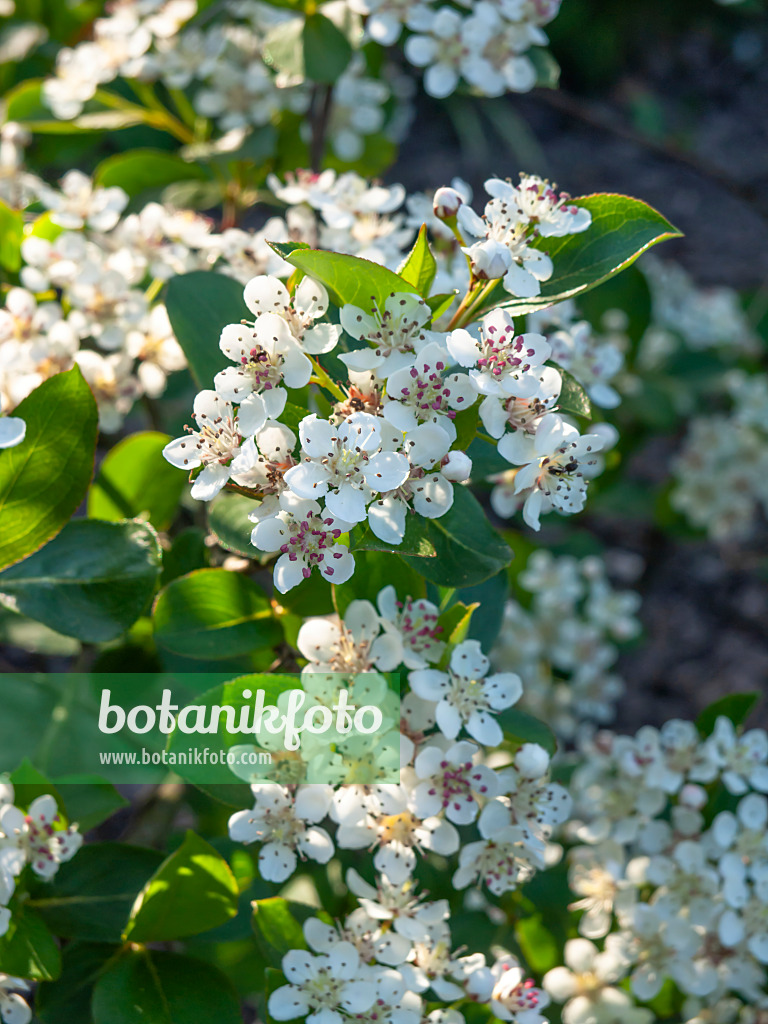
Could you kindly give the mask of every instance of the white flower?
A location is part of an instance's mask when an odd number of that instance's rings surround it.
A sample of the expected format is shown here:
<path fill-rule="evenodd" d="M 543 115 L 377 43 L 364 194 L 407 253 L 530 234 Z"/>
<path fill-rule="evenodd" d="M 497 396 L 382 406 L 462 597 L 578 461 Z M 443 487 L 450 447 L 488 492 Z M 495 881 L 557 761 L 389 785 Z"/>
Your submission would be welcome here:
<path fill-rule="evenodd" d="M 582 384 L 593 402 L 603 408 L 616 408 L 622 399 L 610 382 L 622 368 L 624 360 L 621 351 L 610 341 L 600 341 L 595 335 L 591 325 L 584 320 L 548 336 L 552 351 L 551 358 L 574 376 L 577 381 Z"/>
<path fill-rule="evenodd" d="M 353 867 L 346 874 L 347 885 L 358 898 L 360 905 L 373 920 L 392 921 L 393 930 L 413 942 L 428 942 L 431 930 L 449 917 L 449 905 L 446 899 L 427 902 L 415 894 L 415 886 L 410 878 L 400 885 L 394 885 L 384 876 L 377 876 L 376 888 L 368 884 Z"/>
<path fill-rule="evenodd" d="M 543 237 L 559 237 L 582 232 L 591 225 L 591 215 L 589 211 L 571 204 L 569 193 L 556 191 L 556 186 L 538 176 L 521 173 L 519 185 L 513 186 L 511 182 L 498 179 L 491 179 L 485 183 L 486 190 L 494 197 L 515 205 L 527 220 L 536 226 L 536 232 Z"/>
<path fill-rule="evenodd" d="M 114 352 L 107 356 L 88 349 L 82 349 L 76 353 L 75 359 L 92 391 L 97 402 L 99 411 L 99 425 L 101 430 L 110 433 L 119 429 L 141 391 L 139 383 L 133 375 L 133 360 L 126 352 Z"/>
<path fill-rule="evenodd" d="M 153 308 L 138 328 L 128 333 L 125 342 L 126 351 L 134 358 L 140 360 L 137 375 L 144 393 L 151 398 L 157 398 L 164 392 L 169 374 L 186 367 L 186 359 L 183 351 L 174 336 L 165 305 L 159 304 Z"/>
<path fill-rule="evenodd" d="M 428 817 L 444 813 L 448 819 L 458 825 L 465 825 L 475 820 L 480 810 L 475 795 L 484 800 L 495 796 L 497 791 L 497 778 L 493 771 L 482 763 L 480 749 L 473 744 L 466 741 L 453 744 L 435 739 L 420 749 L 413 765 L 417 782 L 413 796 L 415 812 L 421 817 Z"/>
<path fill-rule="evenodd" d="M 15 990 L 28 991 L 30 987 L 27 981 L 0 972 L 0 1018 L 4 1024 L 28 1024 L 32 1019 L 32 1013 L 24 998 Z"/>
<path fill-rule="evenodd" d="M 278 278 L 262 275 L 249 280 L 245 287 L 244 298 L 247 306 L 258 318 L 267 313 L 276 314 L 286 321 L 294 338 L 305 352 L 312 354 L 328 353 L 334 349 L 341 333 L 341 326 L 328 323 L 316 323 L 327 313 L 329 301 L 327 291 L 323 285 L 309 277 L 302 278 L 292 298 L 283 283 Z"/>
<path fill-rule="evenodd" d="M 501 438 L 507 429 L 513 432 L 520 431 L 525 434 L 534 435 L 539 424 L 544 416 L 556 408 L 562 385 L 561 375 L 554 367 L 546 366 L 537 374 L 538 393 L 532 398 L 504 397 L 489 395 L 483 399 L 479 411 L 480 418 L 486 431 L 494 438 Z"/>
<path fill-rule="evenodd" d="M 281 1021 L 304 1017 L 315 1024 L 342 1024 L 346 1014 L 361 1014 L 370 1008 L 376 998 L 376 990 L 369 980 L 355 948 L 350 942 L 339 942 L 326 953 L 315 955 L 303 950 L 291 950 L 283 957 L 282 968 L 289 984 L 276 989 L 269 997 L 268 1007 L 271 1018 Z"/>
<path fill-rule="evenodd" d="M 469 640 L 456 646 L 451 656 L 449 672 L 432 669 L 417 670 L 409 674 L 410 688 L 423 699 L 437 702 L 436 715 L 438 726 L 448 739 L 455 739 L 463 725 L 475 740 L 488 746 L 497 746 L 502 742 L 503 732 L 492 713 L 512 706 L 522 694 L 522 685 L 518 676 L 512 673 L 503 673 L 487 676 L 490 664 L 477 641 Z"/>
<path fill-rule="evenodd" d="M 371 347 L 342 354 L 339 358 L 353 371 L 375 370 L 378 376 L 385 380 L 394 372 L 410 365 L 415 354 L 440 336 L 435 332 L 424 330 L 424 325 L 431 319 L 431 310 L 422 297 L 411 293 L 393 292 L 385 299 L 383 310 L 375 304 L 368 312 L 354 305 L 345 305 L 340 312 L 341 324 L 346 332 L 355 339 L 368 342 Z"/>
<path fill-rule="evenodd" d="M 0 419 L 0 449 L 13 447 L 19 444 L 24 440 L 26 432 L 26 424 L 23 419 L 16 417 L 4 417 Z"/>
<path fill-rule="evenodd" d="M 450 333 L 445 343 L 451 355 L 462 367 L 471 367 L 469 375 L 479 393 L 485 395 L 505 396 L 512 395 L 519 398 L 532 398 L 540 393 L 543 365 L 550 356 L 550 347 L 542 334 L 516 334 L 513 318 L 504 309 L 495 309 L 483 318 L 479 342 L 465 329 L 458 329 Z"/>
<path fill-rule="evenodd" d="M 531 979 L 525 979 L 523 972 L 514 957 L 504 957 L 496 962 L 491 969 L 494 981 L 490 1004 L 493 1015 L 503 1021 L 511 1021 L 517 1024 L 545 1024 L 546 1018 L 539 1012 L 549 1004 L 548 993 L 536 987 Z"/>
<path fill-rule="evenodd" d="M 264 426 L 251 437 L 247 437 L 237 452 L 231 466 L 231 478 L 239 485 L 260 491 L 264 494 L 278 494 L 287 488 L 284 479 L 285 472 L 297 463 L 292 454 L 297 442 L 295 434 L 283 424 L 273 420 L 267 420 Z M 251 517 L 257 523 L 265 514 L 265 509 L 262 505 Z"/>
<path fill-rule="evenodd" d="M 444 374 L 452 360 L 448 352 L 441 344 L 431 343 L 423 348 L 414 359 L 412 365 L 396 371 L 390 376 L 387 385 L 387 401 L 383 409 L 384 417 L 394 426 L 406 433 L 414 430 L 418 424 L 428 422 L 435 423 L 447 434 L 450 441 L 456 440 L 456 429 L 452 422 L 456 415 L 456 411 L 471 407 L 477 395 L 467 374 Z"/>
<path fill-rule="evenodd" d="M 26 815 L 12 804 L 0 804 L 0 843 L 4 864 L 17 876 L 28 862 L 35 874 L 44 879 L 50 879 L 58 871 L 59 865 L 71 859 L 82 844 L 82 837 L 74 825 L 64 829 L 55 827 L 60 821 L 56 800 L 47 794 L 34 799 Z"/>
<path fill-rule="evenodd" d="M 555 414 L 550 413 L 542 418 L 532 440 L 519 432 L 505 435 L 499 443 L 499 453 L 509 461 L 522 466 L 515 479 L 515 493 L 527 492 L 523 514 L 526 523 L 535 530 L 539 530 L 539 516 L 544 497 L 556 508 L 565 513 L 576 513 L 583 508 L 586 498 L 585 468 L 593 464 L 595 453 L 603 447 L 603 440 L 596 434 L 580 435 L 577 429 Z"/>
<path fill-rule="evenodd" d="M 424 599 L 415 600 L 409 597 L 403 602 L 399 602 L 394 585 L 389 585 L 381 590 L 377 598 L 377 606 L 381 616 L 383 628 L 389 633 L 397 636 L 401 645 L 401 659 L 407 668 L 412 669 L 426 668 L 430 664 L 439 660 L 445 647 L 445 643 L 438 639 L 443 629 L 438 625 L 439 611 L 436 605 Z"/>
<path fill-rule="evenodd" d="M 381 623 L 375 608 L 369 601 L 357 600 L 350 603 L 345 612 L 343 620 L 337 621 L 327 618 L 311 618 L 304 622 L 299 631 L 296 642 L 299 651 L 310 663 L 308 669 L 318 672 L 347 672 L 364 673 L 373 671 L 374 667 L 382 671 L 392 671 L 400 662 L 401 646 L 392 634 L 385 633 L 380 635 Z"/>
<path fill-rule="evenodd" d="M 204 390 L 196 396 L 194 404 L 194 415 L 199 431 L 188 430 L 190 435 L 172 440 L 163 450 L 164 457 L 177 468 L 191 470 L 203 466 L 194 483 L 190 494 L 197 500 L 209 501 L 219 493 L 233 473 L 233 460 L 239 451 L 244 431 L 240 416 L 235 414 L 230 404 L 214 391 Z"/>
<path fill-rule="evenodd" d="M 763 729 L 752 729 L 738 736 L 733 723 L 727 717 L 721 716 L 717 719 L 713 734 L 706 743 L 716 764 L 721 768 L 723 783 L 731 794 L 741 795 L 747 792 L 749 786 L 761 792 L 768 792 L 768 736 Z"/>
<path fill-rule="evenodd" d="M 470 258 L 475 277 L 487 280 L 503 278 L 504 288 L 513 295 L 532 298 L 540 293 L 540 283 L 549 279 L 553 271 L 552 261 L 545 253 L 530 246 L 533 230 L 530 222 L 513 199 L 494 197 L 485 206 L 482 218 L 467 204 L 463 204 L 457 213 L 458 224 L 465 237 L 478 239 L 461 250 Z M 493 188 L 498 179 L 492 179 L 486 183 L 486 190 Z"/>
<path fill-rule="evenodd" d="M 442 99 L 454 92 L 462 76 L 473 84 L 478 84 L 483 65 L 478 66 L 479 51 L 489 38 L 492 30 L 491 24 L 480 19 L 469 19 L 447 6 L 434 10 L 423 4 L 416 4 L 408 22 L 409 27 L 417 32 L 406 40 L 404 51 L 407 60 L 417 67 L 427 68 L 424 77 L 424 88 L 429 95 Z"/>
<path fill-rule="evenodd" d="M 253 410 L 254 424 L 244 432 L 253 434 L 269 419 L 277 419 L 283 410 L 288 395 L 281 384 L 289 388 L 305 387 L 311 377 L 312 365 L 295 340 L 285 319 L 273 313 L 259 315 L 252 327 L 244 324 L 230 324 L 223 329 L 220 340 L 220 347 L 223 353 L 237 364 L 218 373 L 214 379 L 215 390 L 227 401 L 241 403 L 241 417 L 244 417 L 243 403 Z"/>
<path fill-rule="evenodd" d="M 333 843 L 327 832 L 315 824 L 324 818 L 329 810 L 332 794 L 332 787 L 323 785 L 299 786 L 294 799 L 286 788 L 274 783 L 254 783 L 251 787 L 255 800 L 254 809 L 236 812 L 229 818 L 229 836 L 234 841 L 248 844 L 257 841 L 263 843 L 259 856 L 259 869 L 263 878 L 269 881 L 282 882 L 296 870 L 298 855 L 325 865 L 333 855 Z"/>
<path fill-rule="evenodd" d="M 545 974 L 542 984 L 549 995 L 561 1003 L 565 1003 L 562 1016 L 563 1024 L 609 1024 L 614 1020 L 628 1021 L 632 1024 L 651 1024 L 653 1017 L 652 1011 L 634 1009 L 630 996 L 613 986 L 626 973 L 627 964 L 621 953 L 621 943 L 617 936 L 611 936 L 603 953 L 588 939 L 571 939 L 566 942 L 564 949 L 565 966 L 553 968 Z"/>
<path fill-rule="evenodd" d="M 67 172 L 61 180 L 61 193 L 42 184 L 38 191 L 39 197 L 43 203 L 51 212 L 51 220 L 65 229 L 77 229 L 87 225 L 97 231 L 108 231 L 116 225 L 123 210 L 127 204 L 129 198 L 126 192 L 119 187 L 101 188 L 94 188 L 91 179 L 80 171 L 74 170 Z"/>
<path fill-rule="evenodd" d="M 355 413 L 337 427 L 314 414 L 304 418 L 300 425 L 303 460 L 285 473 L 285 482 L 295 494 L 304 499 L 324 498 L 326 507 L 333 515 L 350 523 L 363 522 L 367 515 L 367 507 L 377 494 L 401 487 L 410 473 L 408 458 L 402 453 L 382 450 L 381 420 L 366 413 Z"/>
<path fill-rule="evenodd" d="M 340 584 L 349 579 L 354 571 L 354 559 L 346 546 L 338 543 L 340 536 L 352 529 L 352 524 L 338 520 L 322 510 L 316 502 L 298 498 L 289 491 L 284 491 L 279 498 L 279 511 L 261 520 L 252 531 L 251 541 L 256 548 L 269 553 L 280 552 L 274 571 L 275 586 L 283 594 L 310 576 L 312 567 L 317 567 L 327 580 Z"/>
<path fill-rule="evenodd" d="M 524 825 L 515 824 L 509 806 L 498 799 L 493 799 L 482 810 L 477 824 L 482 840 L 464 844 L 459 851 L 459 866 L 453 877 L 453 884 L 456 889 L 465 888 L 474 882 L 485 883 L 493 894 L 497 896 L 512 890 L 532 877 L 536 869 L 544 867 L 545 843 Z"/>

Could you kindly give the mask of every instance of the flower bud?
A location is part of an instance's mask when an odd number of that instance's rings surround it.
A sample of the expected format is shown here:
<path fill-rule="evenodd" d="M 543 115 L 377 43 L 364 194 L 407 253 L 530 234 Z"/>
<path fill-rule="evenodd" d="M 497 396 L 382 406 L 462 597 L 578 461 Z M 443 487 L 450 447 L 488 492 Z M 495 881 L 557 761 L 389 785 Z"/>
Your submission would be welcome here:
<path fill-rule="evenodd" d="M 446 186 L 438 189 L 435 194 L 433 201 L 433 209 L 436 216 L 441 220 L 446 220 L 455 217 L 461 204 L 463 203 L 463 198 L 456 189 Z"/>
<path fill-rule="evenodd" d="M 471 473 L 472 467 L 472 461 L 465 452 L 456 450 L 448 453 L 443 459 L 441 465 L 441 473 L 448 480 L 456 482 L 462 482 L 468 479 Z"/>
<path fill-rule="evenodd" d="M 546 750 L 537 743 L 525 743 L 518 751 L 515 757 L 515 766 L 525 778 L 541 778 L 549 769 L 550 758 Z"/>

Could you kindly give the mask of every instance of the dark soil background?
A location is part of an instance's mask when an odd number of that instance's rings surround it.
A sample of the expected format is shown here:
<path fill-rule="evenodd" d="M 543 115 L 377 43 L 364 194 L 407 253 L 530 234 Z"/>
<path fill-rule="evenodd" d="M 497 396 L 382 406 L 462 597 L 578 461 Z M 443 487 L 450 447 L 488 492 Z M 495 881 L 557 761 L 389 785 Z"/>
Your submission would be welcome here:
<path fill-rule="evenodd" d="M 658 0 L 632 0 L 617 6 L 590 0 L 565 0 L 561 13 L 548 29 L 562 72 L 559 91 L 537 89 L 532 94 L 454 109 L 422 99 L 416 126 L 390 179 L 402 181 L 409 189 L 430 188 L 456 173 L 471 183 L 479 200 L 485 178 L 494 175 L 515 177 L 523 169 L 545 175 L 576 196 L 594 191 L 625 192 L 653 204 L 686 234 L 657 250 L 663 257 L 679 261 L 699 284 L 768 291 L 768 18 L 762 4 L 723 8 L 711 0 L 665 4 Z M 609 564 L 621 570 L 626 552 L 641 556 L 646 567 L 637 581 L 622 581 L 642 593 L 643 643 L 623 654 L 618 668 L 628 684 L 616 725 L 627 732 L 674 717 L 693 718 L 703 707 L 730 692 L 759 691 L 768 697 L 768 535 L 764 523 L 751 543 L 722 545 L 673 538 L 625 519 L 606 520 L 590 517 L 588 525 L 606 547 Z M 661 442 L 629 472 L 642 482 L 661 482 L 673 445 Z M 768 726 L 768 700 L 763 699 L 750 724 Z"/>

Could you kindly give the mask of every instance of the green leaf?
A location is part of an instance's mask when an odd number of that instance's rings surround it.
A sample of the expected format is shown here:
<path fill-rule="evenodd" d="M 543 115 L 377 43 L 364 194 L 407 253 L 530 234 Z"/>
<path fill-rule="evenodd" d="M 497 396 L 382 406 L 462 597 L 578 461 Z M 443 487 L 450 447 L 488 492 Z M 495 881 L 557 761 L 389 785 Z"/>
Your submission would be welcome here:
<path fill-rule="evenodd" d="M 200 389 L 213 388 L 213 377 L 229 363 L 218 346 L 223 327 L 252 316 L 243 302 L 243 284 L 227 276 L 209 271 L 195 271 L 188 274 L 173 277 L 168 284 L 165 300 L 169 318 L 175 335 L 186 356 L 192 376 Z"/>
<path fill-rule="evenodd" d="M 162 853 L 144 847 L 108 842 L 83 846 L 72 860 L 62 865 L 51 883 L 39 884 L 29 902 L 57 935 L 66 938 L 77 938 L 99 942 L 118 942 L 136 897 L 163 860 Z"/>
<path fill-rule="evenodd" d="M 173 581 L 160 592 L 154 608 L 153 621 L 156 642 L 167 649 L 193 658 L 216 659 L 246 654 L 258 648 L 271 646 L 280 642 L 283 633 L 276 620 L 268 597 L 261 588 L 241 574 L 217 568 L 198 570 Z"/>
<path fill-rule="evenodd" d="M 368 312 L 372 307 L 372 298 L 380 308 L 389 295 L 400 292 L 417 293 L 417 289 L 392 271 L 371 261 L 354 256 L 296 247 L 287 252 L 288 246 L 284 244 L 280 247 L 272 243 L 272 248 L 292 265 L 326 286 L 335 304 L 339 306 L 353 304 Z"/>
<path fill-rule="evenodd" d="M 11 772 L 9 778 L 14 787 L 14 802 L 20 808 L 26 810 L 33 801 L 38 797 L 45 794 L 53 794 L 60 808 L 64 801 L 54 784 L 42 773 L 38 770 L 28 758 L 24 758 L 18 768 Z"/>
<path fill-rule="evenodd" d="M 379 539 L 371 530 L 367 524 L 360 524 L 352 531 L 351 538 L 350 551 L 379 551 L 412 556 L 419 559 L 436 557 L 436 548 L 427 533 L 427 520 L 415 514 L 406 516 L 406 523 L 404 537 L 400 545 L 391 545 Z"/>
<path fill-rule="evenodd" d="M 92 1003 L 93 1024 L 200 1024 L 205 1021 L 220 1024 L 243 1024 L 237 996 L 227 978 L 216 968 L 204 962 L 174 953 L 127 947 L 104 972 L 95 985 Z"/>
<path fill-rule="evenodd" d="M 175 765 L 174 770 L 185 779 L 209 792 L 215 786 L 220 790 L 222 802 L 234 802 L 241 808 L 252 802 L 252 796 L 247 785 L 238 781 L 235 775 L 226 764 L 216 766 L 199 761 L 195 763 L 195 750 L 203 751 L 211 747 L 211 733 L 186 733 L 176 728 L 169 737 L 167 748 L 169 754 L 193 754 L 186 758 L 186 763 Z M 298 676 L 270 674 L 250 674 L 227 681 L 195 697 L 193 707 L 201 708 L 206 722 L 211 719 L 211 707 L 233 707 L 237 723 L 242 708 L 253 708 L 253 698 L 245 698 L 242 693 L 249 688 L 254 694 L 260 689 L 264 690 L 266 704 L 275 704 L 280 693 L 285 690 L 297 688 L 300 684 Z M 221 719 L 216 739 L 219 746 L 225 750 L 233 746 L 242 744 L 248 738 L 239 733 L 229 733 L 226 728 L 226 721 Z"/>
<path fill-rule="evenodd" d="M 338 79 L 348 65 L 352 55 L 351 45 L 342 32 L 325 15 L 313 13 L 304 18 L 296 18 L 279 23 L 268 33 L 264 45 L 264 59 L 268 65 L 291 76 L 308 79 L 318 83 L 332 84 Z"/>
<path fill-rule="evenodd" d="M 168 435 L 157 432 L 142 432 L 127 437 L 109 451 L 89 492 L 87 510 L 90 518 L 114 521 L 130 518 L 146 518 L 157 530 L 164 530 L 172 523 L 187 479 L 184 473 L 169 463 L 162 455 L 162 450 L 171 439 Z"/>
<path fill-rule="evenodd" d="M 171 549 L 163 552 L 163 571 L 161 577 L 161 585 L 164 586 L 172 580 L 195 570 L 208 567 L 210 559 L 210 551 L 205 542 L 206 534 L 201 528 L 192 526 L 181 531 L 173 539 Z"/>
<path fill-rule="evenodd" d="M 4 203 L 0 201 L 0 266 L 13 273 L 17 272 L 21 265 L 21 258 L 20 249 L 23 236 L 23 218 L 20 211 L 12 210 Z"/>
<path fill-rule="evenodd" d="M 438 320 L 450 307 L 459 293 L 455 291 L 448 293 L 443 293 L 431 296 L 426 300 L 432 312 L 432 317 L 434 321 Z"/>
<path fill-rule="evenodd" d="M 454 420 L 457 436 L 451 448 L 466 451 L 474 440 L 477 434 L 479 414 L 479 406 L 476 402 L 474 405 L 457 413 Z"/>
<path fill-rule="evenodd" d="M 182 845 L 165 860 L 137 897 L 122 939 L 134 942 L 162 942 L 202 933 L 222 925 L 237 914 L 239 892 L 235 878 L 225 859 L 208 843 L 189 830 Z"/>
<path fill-rule="evenodd" d="M 461 602 L 457 602 L 439 616 L 438 624 L 442 629 L 442 638 L 446 640 L 450 646 L 454 646 L 461 643 L 468 637 L 473 614 L 479 606 L 476 602 L 468 606 Z M 447 665 L 450 659 L 450 650 L 446 650 L 444 658 L 444 665 Z"/>
<path fill-rule="evenodd" d="M 681 232 L 670 223 L 656 210 L 639 200 L 616 194 L 597 194 L 573 199 L 572 203 L 591 212 L 593 222 L 585 232 L 560 238 L 539 238 L 533 243 L 534 247 L 547 252 L 553 260 L 554 268 L 552 277 L 541 285 L 541 294 L 533 298 L 509 298 L 500 281 L 483 306 L 483 310 L 496 306 L 503 306 L 514 316 L 520 316 L 576 296 L 593 288 L 632 264 L 642 253 L 662 241 L 681 236 Z"/>
<path fill-rule="evenodd" d="M 422 225 L 415 243 L 409 254 L 397 272 L 406 282 L 413 286 L 422 297 L 428 298 L 437 270 L 437 264 L 428 243 L 426 225 Z"/>
<path fill-rule="evenodd" d="M 456 591 L 455 598 L 467 605 L 478 602 L 482 612 L 473 617 L 468 633 L 469 637 L 480 642 L 484 651 L 491 651 L 502 626 L 505 605 L 509 588 L 509 580 L 505 570 L 476 586 L 462 589 Z"/>
<path fill-rule="evenodd" d="M 146 190 L 162 188 L 175 182 L 189 180 L 205 180 L 206 172 L 200 164 L 187 162 L 177 155 L 162 150 L 148 149 L 136 149 L 123 153 L 119 153 L 108 157 L 97 166 L 94 173 L 95 184 L 102 187 L 120 186 L 130 197 L 134 197 Z"/>
<path fill-rule="evenodd" d="M 231 491 L 223 491 L 208 505 L 208 525 L 218 544 L 227 550 L 251 559 L 257 557 L 258 552 L 249 541 L 254 525 L 247 517 L 262 503 L 254 499 Z"/>
<path fill-rule="evenodd" d="M 98 428 L 98 414 L 94 397 L 77 366 L 45 381 L 17 406 L 14 415 L 24 419 L 27 425 L 26 437 L 20 445 L 0 452 L 0 569 L 19 561 L 38 549 L 58 533 L 76 510 L 83 498 L 91 479 Z"/>
<path fill-rule="evenodd" d="M 0 939 L 0 972 L 16 977 L 38 981 L 51 981 L 58 977 L 61 971 L 61 955 L 53 935 L 39 915 L 27 905 L 20 901 L 11 904 L 12 917 L 8 930 Z"/>
<path fill-rule="evenodd" d="M 61 978 L 55 982 L 40 987 L 36 993 L 35 1002 L 36 1017 L 44 1024 L 70 1024 L 74 1021 L 86 1022 L 90 1020 L 91 997 L 94 983 L 107 962 L 115 955 L 119 947 L 109 944 L 75 942 L 67 945 L 63 952 L 63 965 Z"/>
<path fill-rule="evenodd" d="M 68 820 L 78 824 L 80 831 L 84 833 L 95 827 L 123 807 L 128 806 L 129 802 L 119 793 L 113 785 L 98 775 L 68 775 L 57 778 L 54 783 L 56 787 L 62 794 Z"/>
<path fill-rule="evenodd" d="M 552 756 L 557 752 L 557 738 L 548 725 L 531 715 L 513 707 L 499 713 L 498 721 L 504 732 L 506 739 L 519 744 L 530 743 L 535 743 L 541 746 Z"/>
<path fill-rule="evenodd" d="M 315 82 L 329 84 L 334 84 L 347 67 L 352 57 L 352 48 L 348 40 L 335 24 L 322 14 L 314 13 L 306 17 L 302 37 L 305 72 L 306 77 Z"/>
<path fill-rule="evenodd" d="M 712 703 L 701 712 L 697 718 L 695 724 L 701 736 L 705 738 L 713 733 L 718 717 L 727 717 L 737 728 L 743 725 L 762 697 L 761 692 L 744 692 L 730 694 Z"/>
<path fill-rule="evenodd" d="M 562 384 L 558 405 L 558 411 L 568 414 L 591 418 L 591 404 L 588 396 L 583 386 L 574 378 L 572 374 L 561 367 L 556 366 L 561 376 Z"/>
<path fill-rule="evenodd" d="M 283 956 L 291 949 L 306 949 L 307 945 L 303 935 L 302 925 L 307 919 L 318 916 L 318 908 L 277 897 L 255 900 L 253 904 L 253 926 L 259 946 L 263 954 L 273 967 L 280 968 Z"/>
<path fill-rule="evenodd" d="M 73 520 L 46 546 L 23 561 L 0 573 L 0 602 L 64 634 L 88 642 L 97 643 L 112 640 L 124 633 L 142 613 L 151 599 L 161 567 L 161 553 L 156 534 L 149 524 L 134 520 L 112 523 L 95 520 Z"/>
<path fill-rule="evenodd" d="M 435 549 L 436 559 L 417 559 L 407 555 L 401 555 L 404 562 L 431 582 L 444 586 L 472 586 L 496 574 L 511 563 L 512 553 L 505 541 L 491 526 L 481 506 L 466 487 L 459 485 L 454 488 L 454 501 L 450 510 L 439 519 L 423 520 L 427 539 Z"/>

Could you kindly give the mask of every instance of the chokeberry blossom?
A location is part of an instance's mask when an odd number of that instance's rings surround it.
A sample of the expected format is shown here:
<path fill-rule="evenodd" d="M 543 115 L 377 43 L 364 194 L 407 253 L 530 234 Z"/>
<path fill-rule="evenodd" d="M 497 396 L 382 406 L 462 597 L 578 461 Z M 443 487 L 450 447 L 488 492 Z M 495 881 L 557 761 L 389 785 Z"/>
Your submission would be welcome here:
<path fill-rule="evenodd" d="M 313 785 L 299 787 L 294 796 L 285 788 L 275 783 L 254 783 L 251 787 L 255 800 L 254 809 L 236 812 L 229 818 L 229 834 L 234 841 L 246 843 L 260 842 L 259 869 L 263 878 L 276 882 L 284 881 L 295 871 L 299 856 L 324 864 L 332 857 L 334 850 L 333 842 L 325 830 L 316 824 L 327 815 L 332 795 L 331 786 Z"/>
<path fill-rule="evenodd" d="M 481 743 L 491 746 L 497 745 L 502 741 L 503 733 L 493 713 L 512 706 L 522 694 L 522 685 L 518 676 L 512 673 L 499 673 L 487 676 L 491 664 L 477 641 L 469 640 L 456 646 L 453 651 L 447 673 L 434 669 L 421 669 L 410 673 L 409 682 L 412 690 L 422 699 L 436 703 L 436 719 L 441 730 L 448 739 L 454 739 L 464 727 L 471 737 Z"/>
<path fill-rule="evenodd" d="M 300 628 L 296 643 L 299 651 L 309 662 L 308 669 L 315 672 L 349 672 L 360 673 L 371 672 L 375 668 L 381 671 L 392 671 L 400 664 L 402 648 L 396 635 L 391 632 L 381 632 L 381 619 L 374 607 L 369 601 L 357 600 L 350 603 L 341 621 L 327 618 L 309 618 Z"/>
<path fill-rule="evenodd" d="M 441 335 L 424 327 L 431 319 L 431 310 L 422 297 L 406 292 L 397 293 L 393 292 L 384 301 L 382 310 L 375 304 L 367 311 L 353 305 L 345 305 L 340 312 L 341 325 L 351 337 L 368 343 L 369 347 L 342 354 L 340 358 L 351 370 L 358 371 L 374 370 L 384 380 L 396 371 L 411 365 L 414 355 L 418 354 L 426 345 L 439 340 Z"/>
<path fill-rule="evenodd" d="M 421 423 L 435 423 L 448 435 L 449 441 L 455 440 L 456 430 L 453 421 L 458 411 L 470 408 L 478 397 L 467 374 L 459 373 L 447 373 L 452 361 L 447 349 L 434 341 L 422 348 L 410 366 L 395 371 L 387 380 L 387 399 L 383 409 L 383 415 L 391 424 L 407 434 Z"/>
<path fill-rule="evenodd" d="M 294 338 L 304 352 L 312 354 L 326 353 L 334 349 L 341 333 L 341 327 L 332 323 L 316 323 L 327 313 L 329 302 L 328 293 L 323 285 L 309 277 L 303 277 L 292 297 L 278 277 L 262 275 L 249 280 L 245 287 L 244 299 L 247 306 L 258 318 L 268 313 L 278 315 L 286 321 Z M 286 378 L 286 386 L 291 387 L 302 386 L 288 382 Z"/>
<path fill-rule="evenodd" d="M 580 511 L 585 503 L 587 485 L 584 472 L 595 462 L 595 454 L 603 448 L 603 439 L 595 434 L 580 435 L 577 429 L 555 414 L 543 416 L 532 439 L 520 432 L 505 435 L 499 443 L 499 453 L 510 462 L 521 467 L 515 477 L 515 494 L 526 494 L 522 512 L 526 523 L 533 529 L 539 530 L 539 518 L 545 498 L 551 506 L 570 514 Z"/>
<path fill-rule="evenodd" d="M 60 864 L 70 860 L 81 846 L 82 837 L 75 826 L 66 827 L 62 824 L 55 799 L 47 794 L 34 799 L 26 814 L 11 803 L 0 805 L 0 855 L 5 866 L 14 876 L 20 874 L 25 864 L 29 864 L 36 875 L 43 879 L 50 879 L 58 871 Z"/>
<path fill-rule="evenodd" d="M 403 453 L 384 449 L 380 419 L 360 411 L 337 426 L 313 414 L 303 419 L 299 427 L 303 459 L 284 474 L 285 482 L 296 495 L 305 499 L 324 499 L 325 506 L 333 515 L 350 523 L 357 523 L 366 520 L 368 506 L 378 493 L 397 489 L 407 480 L 410 470 L 409 460 Z"/>
<path fill-rule="evenodd" d="M 32 1011 L 20 992 L 29 992 L 30 984 L 23 979 L 0 973 L 0 1018 L 4 1024 L 28 1024 L 32 1019 Z"/>
<path fill-rule="evenodd" d="M 450 333 L 445 343 L 450 353 L 459 365 L 469 368 L 469 376 L 478 392 L 483 395 L 506 396 L 528 399 L 538 396 L 541 390 L 543 365 L 550 356 L 550 347 L 543 335 L 531 333 L 517 335 L 512 317 L 504 309 L 496 309 L 483 318 L 480 328 L 480 340 L 475 339 L 466 329 L 458 329 Z"/>
<path fill-rule="evenodd" d="M 233 474 L 233 461 L 239 452 L 244 433 L 254 433 L 263 425 L 260 409 L 242 405 L 236 415 L 231 404 L 214 391 L 206 390 L 196 396 L 194 404 L 194 416 L 199 429 L 195 431 L 188 428 L 190 435 L 172 440 L 162 451 L 166 459 L 179 468 L 191 471 L 202 467 L 194 482 L 191 493 L 193 498 L 209 502 L 223 487 Z"/>
<path fill-rule="evenodd" d="M 277 1021 L 292 1020 L 301 1017 L 326 1024 L 341 1024 L 348 1015 L 364 1014 L 375 1001 L 376 991 L 355 947 L 351 943 L 339 941 L 326 952 L 315 955 L 305 950 L 291 950 L 283 956 L 282 967 L 288 983 L 271 993 L 268 1004 L 270 1016 Z"/>

